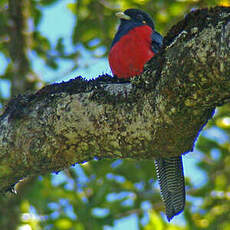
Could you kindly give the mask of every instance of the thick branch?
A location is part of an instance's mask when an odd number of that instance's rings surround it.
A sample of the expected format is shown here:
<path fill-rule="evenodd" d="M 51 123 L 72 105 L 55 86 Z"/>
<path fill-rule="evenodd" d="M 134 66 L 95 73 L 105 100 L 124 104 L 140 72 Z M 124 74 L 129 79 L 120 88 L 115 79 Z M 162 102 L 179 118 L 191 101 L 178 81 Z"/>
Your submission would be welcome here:
<path fill-rule="evenodd" d="M 47 172 L 60 170 L 77 162 L 83 162 L 95 158 L 121 158 L 150 159 L 157 157 L 179 155 L 191 151 L 199 132 L 212 115 L 215 107 L 224 104 L 230 97 L 230 8 L 216 8 L 209 10 L 200 10 L 192 13 L 171 30 L 164 40 L 164 48 L 146 67 L 146 71 L 139 77 L 134 78 L 131 83 L 118 83 L 116 79 L 107 76 L 103 76 L 91 81 L 86 81 L 80 78 L 64 83 L 47 86 L 33 95 L 20 96 L 10 102 L 0 121 L 0 156 L 1 162 L 0 189 L 4 190 L 21 178 L 28 175 L 42 174 Z"/>

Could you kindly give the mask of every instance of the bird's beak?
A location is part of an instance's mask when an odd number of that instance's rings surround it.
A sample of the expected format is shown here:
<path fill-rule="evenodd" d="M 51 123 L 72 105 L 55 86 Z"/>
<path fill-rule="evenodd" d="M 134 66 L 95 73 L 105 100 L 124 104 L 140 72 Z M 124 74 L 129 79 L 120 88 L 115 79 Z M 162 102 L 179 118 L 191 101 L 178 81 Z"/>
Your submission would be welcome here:
<path fill-rule="evenodd" d="M 125 12 L 117 12 L 115 15 L 119 18 L 121 19 L 130 20 L 131 18 L 131 17 L 125 14 L 123 13 Z"/>

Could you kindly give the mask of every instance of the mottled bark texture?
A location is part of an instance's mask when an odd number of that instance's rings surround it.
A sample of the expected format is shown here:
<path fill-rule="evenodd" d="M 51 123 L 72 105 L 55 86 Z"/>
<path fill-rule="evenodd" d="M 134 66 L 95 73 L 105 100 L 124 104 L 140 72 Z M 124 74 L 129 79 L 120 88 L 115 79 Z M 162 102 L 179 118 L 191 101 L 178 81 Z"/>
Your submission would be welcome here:
<path fill-rule="evenodd" d="M 26 176 L 43 174 L 49 172 L 61 170 L 77 162 L 84 162 L 96 158 L 118 158 L 151 159 L 155 157 L 167 157 L 183 154 L 193 150 L 194 143 L 200 131 L 211 117 L 216 106 L 226 103 L 230 98 L 230 8 L 219 7 L 212 9 L 204 9 L 190 13 L 187 17 L 172 28 L 164 40 L 164 49 L 148 63 L 143 74 L 131 80 L 131 83 L 120 83 L 114 78 L 107 76 L 101 76 L 94 80 L 86 81 L 80 77 L 65 83 L 49 85 L 32 95 L 19 96 L 10 102 L 0 120 L 0 190 L 6 190 L 20 179 Z"/>

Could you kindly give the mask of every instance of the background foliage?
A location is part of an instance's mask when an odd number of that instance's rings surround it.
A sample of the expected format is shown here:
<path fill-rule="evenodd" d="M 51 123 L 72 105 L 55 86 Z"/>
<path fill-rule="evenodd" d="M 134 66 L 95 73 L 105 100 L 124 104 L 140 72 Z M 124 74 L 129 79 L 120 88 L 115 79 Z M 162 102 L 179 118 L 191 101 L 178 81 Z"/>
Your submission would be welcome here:
<path fill-rule="evenodd" d="M 195 181 L 192 177 L 186 177 L 188 199 L 186 209 L 183 215 L 177 216 L 171 225 L 167 223 L 162 212 L 164 208 L 159 196 L 159 189 L 154 172 L 153 162 L 149 161 L 121 160 L 95 160 L 81 165 L 77 165 L 56 175 L 52 174 L 44 176 L 29 178 L 17 185 L 18 195 L 8 194 L 0 197 L 0 229 L 75 229 L 79 230 L 122 229 L 128 226 L 129 229 L 157 230 L 166 229 L 174 230 L 191 229 L 230 229 L 230 189 L 229 185 L 230 171 L 230 106 L 227 105 L 217 109 L 215 117 L 208 124 L 200 137 L 196 146 L 196 154 L 190 154 L 184 157 L 185 161 L 195 157 L 196 166 L 185 165 L 185 173 L 189 175 L 197 174 Z M 2 109 L 9 98 L 25 91 L 38 89 L 45 84 L 40 75 L 35 69 L 33 58 L 41 59 L 46 69 L 58 70 L 63 60 L 71 64 L 70 72 L 82 67 L 81 63 L 84 52 L 98 61 L 106 57 L 116 28 L 117 20 L 113 14 L 120 9 L 133 8 L 141 8 L 150 13 L 154 18 L 157 30 L 165 35 L 169 28 L 185 16 L 188 12 L 197 8 L 218 5 L 230 5 L 229 1 L 207 0 L 188 1 L 184 0 L 173 1 L 169 0 L 128 0 L 124 1 L 112 0 L 78 0 L 69 2 L 65 5 L 73 15 L 75 20 L 71 36 L 71 50 L 64 36 L 57 37 L 55 42 L 40 32 L 40 25 L 45 16 L 45 11 L 62 0 L 0 0 L 0 62 L 5 62 L 4 69 L 0 64 L 0 104 Z M 199 181 L 199 176 L 205 179 Z"/>

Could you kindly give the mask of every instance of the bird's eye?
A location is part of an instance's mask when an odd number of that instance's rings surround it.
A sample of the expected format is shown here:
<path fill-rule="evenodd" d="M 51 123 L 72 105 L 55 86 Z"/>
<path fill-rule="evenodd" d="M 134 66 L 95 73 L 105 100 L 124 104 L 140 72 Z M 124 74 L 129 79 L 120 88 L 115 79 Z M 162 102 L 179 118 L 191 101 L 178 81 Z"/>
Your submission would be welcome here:
<path fill-rule="evenodd" d="M 144 24 L 148 23 L 144 20 L 142 20 L 142 23 Z"/>

